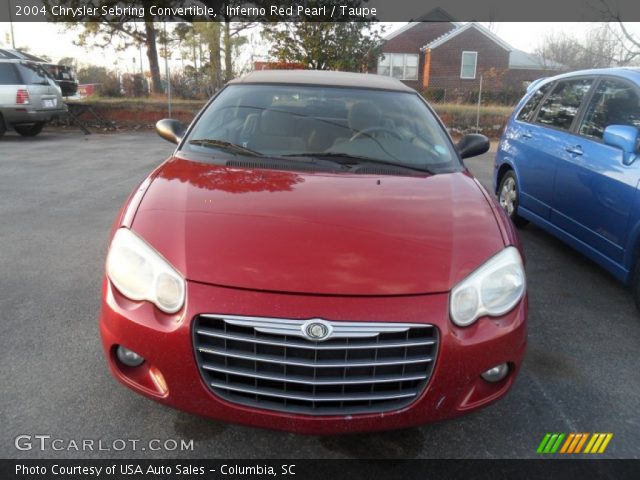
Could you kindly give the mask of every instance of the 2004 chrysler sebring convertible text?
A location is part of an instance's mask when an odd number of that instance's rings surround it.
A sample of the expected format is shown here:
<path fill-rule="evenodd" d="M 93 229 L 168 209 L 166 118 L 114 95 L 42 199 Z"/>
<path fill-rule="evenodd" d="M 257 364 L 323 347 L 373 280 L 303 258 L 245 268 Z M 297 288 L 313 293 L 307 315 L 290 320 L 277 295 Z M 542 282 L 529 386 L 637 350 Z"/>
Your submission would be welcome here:
<path fill-rule="evenodd" d="M 432 110 L 417 93 L 392 78 L 334 72 L 262 71 L 231 82 L 205 108 L 186 131 L 176 120 L 162 120 L 157 125 L 160 135 L 179 144 L 173 156 L 157 168 L 129 198 L 114 225 L 104 281 L 101 326 L 103 343 L 112 373 L 127 386 L 162 403 L 220 420 L 305 433 L 330 433 L 400 428 L 453 417 L 480 408 L 503 396 L 513 383 L 525 351 L 527 302 L 522 253 L 518 238 L 505 213 L 464 167 L 460 159 L 486 152 L 489 142 L 481 135 L 468 135 L 455 147 Z"/>

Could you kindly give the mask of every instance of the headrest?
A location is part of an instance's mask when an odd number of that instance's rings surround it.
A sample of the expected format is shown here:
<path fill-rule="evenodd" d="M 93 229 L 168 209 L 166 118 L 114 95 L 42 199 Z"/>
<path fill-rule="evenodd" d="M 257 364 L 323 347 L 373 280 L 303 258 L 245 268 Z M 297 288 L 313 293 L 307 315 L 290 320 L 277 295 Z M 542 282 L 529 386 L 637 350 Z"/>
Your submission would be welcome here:
<path fill-rule="evenodd" d="M 272 110 L 266 110 L 261 113 L 260 131 L 264 134 L 280 136 L 288 136 L 293 134 L 296 118 L 296 116 L 290 113 L 283 112 Z"/>
<path fill-rule="evenodd" d="M 352 105 L 349 111 L 348 122 L 349 126 L 352 130 L 361 131 L 371 127 L 380 125 L 381 113 L 377 106 L 370 102 L 359 102 Z"/>

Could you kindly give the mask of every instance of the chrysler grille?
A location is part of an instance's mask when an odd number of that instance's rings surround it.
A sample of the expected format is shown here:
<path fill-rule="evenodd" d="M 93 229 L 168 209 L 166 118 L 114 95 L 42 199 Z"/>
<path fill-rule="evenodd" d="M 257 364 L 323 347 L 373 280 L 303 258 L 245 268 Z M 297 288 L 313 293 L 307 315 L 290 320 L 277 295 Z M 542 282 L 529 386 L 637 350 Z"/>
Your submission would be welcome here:
<path fill-rule="evenodd" d="M 194 345 L 198 366 L 203 379 L 213 393 L 228 401 L 257 408 L 313 415 L 334 415 L 383 412 L 402 408 L 416 399 L 424 389 L 433 370 L 438 346 L 438 332 L 435 326 L 426 324 L 319 321 L 329 326 L 330 336 L 324 341 L 313 341 L 306 338 L 303 327 L 310 320 L 300 320 L 209 314 L 196 316 L 194 323 Z"/>

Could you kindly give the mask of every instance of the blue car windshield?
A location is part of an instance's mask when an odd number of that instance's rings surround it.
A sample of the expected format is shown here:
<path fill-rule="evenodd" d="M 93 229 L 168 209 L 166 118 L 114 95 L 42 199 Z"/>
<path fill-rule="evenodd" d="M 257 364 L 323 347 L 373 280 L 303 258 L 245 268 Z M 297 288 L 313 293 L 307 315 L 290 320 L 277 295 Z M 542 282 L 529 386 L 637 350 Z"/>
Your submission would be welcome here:
<path fill-rule="evenodd" d="M 227 86 L 209 106 L 197 123 L 184 144 L 186 149 L 198 151 L 209 148 L 215 148 L 216 144 L 233 144 L 261 155 L 294 157 L 323 156 L 350 157 L 440 172 L 460 170 L 461 166 L 449 138 L 432 113 L 416 93 L 380 90 L 294 85 L 246 84 Z M 241 155 L 242 149 L 238 148 L 236 153 Z"/>

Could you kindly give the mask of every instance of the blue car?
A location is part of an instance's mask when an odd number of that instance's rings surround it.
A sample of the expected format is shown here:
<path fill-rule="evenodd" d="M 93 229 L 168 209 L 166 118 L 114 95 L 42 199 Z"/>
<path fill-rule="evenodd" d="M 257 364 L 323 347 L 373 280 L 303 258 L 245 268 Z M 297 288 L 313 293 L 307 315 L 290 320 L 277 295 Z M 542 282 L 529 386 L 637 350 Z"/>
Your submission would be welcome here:
<path fill-rule="evenodd" d="M 517 227 L 522 227 L 530 221 L 559 238 L 606 269 L 622 282 L 631 286 L 636 304 L 640 309 L 640 144 L 640 68 L 612 68 L 580 71 L 539 80 L 531 84 L 509 121 L 499 144 L 494 171 L 494 188 L 500 203 Z"/>

